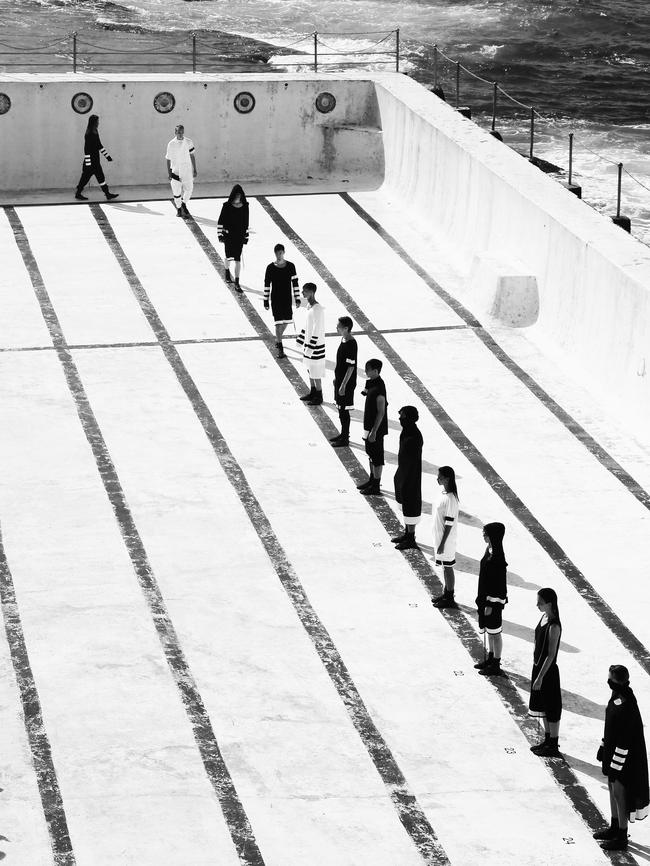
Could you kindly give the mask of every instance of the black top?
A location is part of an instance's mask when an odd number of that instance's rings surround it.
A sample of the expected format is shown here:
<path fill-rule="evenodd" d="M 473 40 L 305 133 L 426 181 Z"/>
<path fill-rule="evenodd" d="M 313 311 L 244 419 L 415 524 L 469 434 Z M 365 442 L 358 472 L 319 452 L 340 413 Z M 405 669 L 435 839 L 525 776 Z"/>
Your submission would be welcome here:
<path fill-rule="evenodd" d="M 401 504 L 404 517 L 419 517 L 421 513 L 422 500 L 421 493 L 423 437 L 415 422 L 404 425 L 400 435 L 398 457 L 398 467 L 394 477 L 394 485 L 396 501 Z"/>
<path fill-rule="evenodd" d="M 298 282 L 295 265 L 291 262 L 287 260 L 283 267 L 278 267 L 275 262 L 271 262 L 266 269 L 264 283 L 265 289 L 270 289 L 274 292 L 288 293 L 290 296 L 292 286 L 297 291 Z"/>
<path fill-rule="evenodd" d="M 613 781 L 619 779 L 626 788 L 626 804 L 629 813 L 648 806 L 649 799 L 647 754 L 642 721 L 635 695 L 628 684 L 620 694 L 613 693 L 606 709 L 604 735 L 600 755 L 603 774 Z"/>
<path fill-rule="evenodd" d="M 372 429 L 377 416 L 377 397 L 381 395 L 386 398 L 386 391 L 385 384 L 380 375 L 375 378 L 367 380 L 365 390 L 366 396 L 364 410 L 364 430 L 369 431 Z M 388 403 L 386 399 L 385 411 L 383 418 L 377 431 L 377 435 L 386 435 L 388 432 L 388 419 L 387 415 Z"/>
<path fill-rule="evenodd" d="M 476 604 L 481 606 L 493 604 L 505 605 L 507 601 L 507 566 L 504 557 L 491 555 L 488 547 L 480 562 L 478 588 Z"/>
<path fill-rule="evenodd" d="M 338 390 L 350 366 L 353 372 L 346 386 L 346 390 L 354 390 L 357 382 L 357 368 L 358 346 L 355 338 L 351 338 L 344 342 L 342 340 L 337 350 L 334 379 L 335 385 L 335 389 Z"/>
<path fill-rule="evenodd" d="M 98 132 L 86 132 L 84 138 L 84 153 L 85 157 L 90 157 L 90 160 L 94 162 L 99 162 L 100 158 L 100 152 L 103 152 L 106 157 L 107 153 L 102 144 Z"/>
<path fill-rule="evenodd" d="M 242 242 L 246 243 L 248 240 L 249 218 L 249 206 L 247 201 L 238 208 L 226 201 L 222 207 L 218 223 L 218 235 L 220 240 L 227 240 L 230 242 Z"/>

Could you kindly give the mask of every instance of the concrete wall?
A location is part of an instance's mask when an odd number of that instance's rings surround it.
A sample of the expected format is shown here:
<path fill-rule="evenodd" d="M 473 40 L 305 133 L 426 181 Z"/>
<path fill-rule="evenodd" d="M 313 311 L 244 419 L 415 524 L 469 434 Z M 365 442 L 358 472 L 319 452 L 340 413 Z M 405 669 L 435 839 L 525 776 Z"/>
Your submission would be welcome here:
<path fill-rule="evenodd" d="M 609 406 L 632 422 L 640 436 L 647 441 L 650 418 L 650 250 L 582 202 L 522 158 L 403 75 L 378 78 L 377 90 L 384 136 L 387 187 L 420 213 L 426 230 L 442 236 L 463 267 L 469 267 L 475 255 L 490 255 L 506 261 L 513 259 L 537 279 L 539 290 L 539 317 L 530 334 L 552 348 L 560 349 L 569 371 L 591 387 Z"/>
<path fill-rule="evenodd" d="M 183 122 L 187 135 L 195 141 L 200 182 L 212 182 L 260 180 L 298 184 L 344 179 L 352 187 L 376 188 L 383 180 L 383 151 L 374 83 L 360 77 L 345 80 L 335 77 L 305 75 L 217 76 L 212 75 L 139 76 L 137 82 L 112 75 L 67 75 L 55 76 L 0 76 L 0 92 L 6 93 L 13 103 L 9 112 L 0 116 L 0 183 L 4 189 L 39 190 L 74 186 L 78 180 L 83 156 L 83 138 L 88 116 L 75 113 L 70 105 L 74 93 L 87 92 L 94 100 L 92 111 L 100 116 L 100 137 L 115 160 L 110 166 L 110 180 L 116 186 L 155 184 L 167 181 L 164 157 L 167 142 L 173 137 L 175 124 Z M 250 114 L 239 114 L 233 106 L 234 97 L 243 90 L 252 93 L 257 103 Z M 173 92 L 176 102 L 173 112 L 160 114 L 153 107 L 154 96 L 162 91 Z M 335 95 L 337 103 L 333 111 L 324 115 L 315 109 L 315 97 L 324 90 Z"/>

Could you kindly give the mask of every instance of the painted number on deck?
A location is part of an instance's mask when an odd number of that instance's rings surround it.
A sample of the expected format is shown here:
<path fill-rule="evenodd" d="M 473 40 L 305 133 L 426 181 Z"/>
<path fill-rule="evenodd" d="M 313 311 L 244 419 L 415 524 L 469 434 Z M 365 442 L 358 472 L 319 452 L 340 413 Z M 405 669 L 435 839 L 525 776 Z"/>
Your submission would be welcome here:
<path fill-rule="evenodd" d="M 573 837 L 563 837 L 563 841 L 567 844 L 575 844 Z"/>
<path fill-rule="evenodd" d="M 453 672 L 455 676 L 459 677 L 460 676 L 464 676 L 464 672 L 461 670 L 454 670 Z"/>
<path fill-rule="evenodd" d="M 511 747 L 505 747 L 504 750 L 507 754 L 515 754 L 516 752 L 515 748 Z"/>

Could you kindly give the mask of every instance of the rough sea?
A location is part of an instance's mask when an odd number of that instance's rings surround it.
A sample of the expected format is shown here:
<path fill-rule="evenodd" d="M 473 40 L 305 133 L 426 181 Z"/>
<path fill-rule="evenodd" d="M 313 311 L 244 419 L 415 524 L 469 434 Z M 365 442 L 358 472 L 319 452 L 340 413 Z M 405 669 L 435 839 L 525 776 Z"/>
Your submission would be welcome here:
<path fill-rule="evenodd" d="M 0 0 L 0 69 L 8 63 L 39 63 L 33 71 L 70 68 L 70 33 L 77 30 L 79 43 L 132 52 L 112 59 L 121 64 L 127 56 L 139 71 L 170 69 L 168 52 L 180 55 L 189 64 L 190 33 L 195 30 L 203 68 L 253 70 L 272 69 L 309 60 L 311 41 L 295 42 L 315 30 L 322 34 L 322 53 L 348 52 L 326 58 L 332 63 L 357 59 L 360 52 L 392 46 L 391 38 L 378 47 L 372 44 L 394 27 L 401 27 L 402 69 L 428 86 L 433 83 L 433 44 L 481 78 L 495 82 L 524 105 L 536 107 L 535 154 L 561 166 L 568 165 L 568 132 L 574 132 L 574 174 L 587 202 L 608 215 L 616 210 L 617 162 L 625 164 L 621 211 L 632 218 L 634 235 L 650 245 L 650 14 L 647 0 L 441 0 L 127 0 Z M 529 111 L 499 95 L 497 125 L 507 143 L 524 152 L 528 149 Z M 492 86 L 461 73 L 461 102 L 472 107 L 474 119 L 485 127 L 491 122 Z M 450 102 L 455 100 L 455 70 L 441 57 L 439 79 Z M 34 55 L 14 49 L 53 43 L 59 38 L 65 41 Z M 389 68 L 387 56 L 365 57 L 379 68 Z M 92 68 L 93 56 L 82 57 L 79 68 Z"/>

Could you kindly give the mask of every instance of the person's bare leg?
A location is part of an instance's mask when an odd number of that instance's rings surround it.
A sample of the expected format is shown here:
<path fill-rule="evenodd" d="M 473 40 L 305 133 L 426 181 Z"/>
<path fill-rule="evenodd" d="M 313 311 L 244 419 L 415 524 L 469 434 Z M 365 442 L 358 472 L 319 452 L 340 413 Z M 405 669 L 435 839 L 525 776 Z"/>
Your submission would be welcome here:
<path fill-rule="evenodd" d="M 502 652 L 502 634 L 488 634 L 488 640 L 490 652 L 492 652 L 495 659 L 500 659 Z"/>
<path fill-rule="evenodd" d="M 316 391 L 322 391 L 322 380 L 320 379 L 315 379 L 313 380 Z"/>
<path fill-rule="evenodd" d="M 235 261 L 235 278 L 238 279 L 240 275 L 241 267 L 241 261 Z"/>
<path fill-rule="evenodd" d="M 378 481 L 381 479 L 383 467 L 382 465 L 376 466 L 375 464 L 373 467 L 373 478 L 374 478 Z"/>
<path fill-rule="evenodd" d="M 625 789 L 623 785 L 620 781 L 614 781 L 610 788 L 610 801 L 613 796 L 616 810 L 612 809 L 612 816 L 617 816 L 620 830 L 627 831 L 628 825 L 628 821 L 626 803 Z"/>

